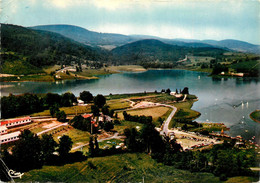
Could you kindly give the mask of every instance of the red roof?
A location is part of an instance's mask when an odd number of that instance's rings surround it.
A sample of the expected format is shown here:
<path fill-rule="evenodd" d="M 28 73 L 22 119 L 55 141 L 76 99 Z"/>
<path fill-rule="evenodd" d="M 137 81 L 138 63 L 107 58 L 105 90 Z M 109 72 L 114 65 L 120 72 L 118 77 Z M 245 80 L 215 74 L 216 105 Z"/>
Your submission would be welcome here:
<path fill-rule="evenodd" d="M 86 115 L 82 115 L 82 117 L 87 118 L 92 117 L 94 115 L 92 114 L 84 114 Z"/>
<path fill-rule="evenodd" d="M 2 121 L 0 122 L 2 127 L 4 125 L 7 124 L 17 122 L 30 119 L 32 118 L 29 116 L 28 116 L 23 118 L 10 119 L 10 120 Z"/>

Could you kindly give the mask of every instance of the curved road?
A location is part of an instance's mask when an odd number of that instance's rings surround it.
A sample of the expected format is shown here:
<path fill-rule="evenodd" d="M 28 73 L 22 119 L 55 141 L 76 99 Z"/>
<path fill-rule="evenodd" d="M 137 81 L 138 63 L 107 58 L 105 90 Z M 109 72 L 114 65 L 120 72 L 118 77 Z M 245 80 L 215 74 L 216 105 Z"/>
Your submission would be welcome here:
<path fill-rule="evenodd" d="M 173 109 L 172 111 L 166 120 L 165 122 L 164 120 L 163 126 L 163 130 L 159 133 L 162 135 L 166 134 L 167 136 L 168 134 L 168 129 L 169 131 L 168 127 L 171 120 L 174 116 L 177 110 L 177 108 L 173 106 L 164 104 L 160 104 L 160 106 L 163 106 L 168 107 Z"/>

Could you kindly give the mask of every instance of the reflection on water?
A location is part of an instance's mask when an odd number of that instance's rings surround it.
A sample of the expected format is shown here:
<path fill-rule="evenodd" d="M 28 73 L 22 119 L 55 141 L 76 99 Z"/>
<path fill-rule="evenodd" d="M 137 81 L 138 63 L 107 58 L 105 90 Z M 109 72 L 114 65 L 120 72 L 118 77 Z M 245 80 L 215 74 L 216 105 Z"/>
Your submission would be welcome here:
<path fill-rule="evenodd" d="M 260 88 L 260 84 L 258 78 L 216 78 L 208 77 L 206 73 L 196 72 L 181 70 L 150 70 L 146 72 L 136 73 L 126 73 L 101 76 L 100 79 L 94 80 L 77 80 L 53 82 L 18 82 L 21 84 L 15 83 L 1 83 L 1 85 L 14 85 L 14 87 L 4 87 L 1 89 L 2 95 L 8 95 L 9 93 L 18 94 L 27 92 L 40 93 L 54 92 L 60 94 L 68 91 L 73 92 L 77 97 L 82 90 L 87 90 L 94 94 L 104 94 L 104 95 L 120 93 L 132 93 L 137 92 L 152 91 L 170 88 L 171 90 L 180 89 L 185 87 L 189 87 L 191 93 L 197 95 L 200 100 L 194 104 L 193 109 L 198 111 L 202 114 L 196 121 L 224 122 L 231 129 L 229 133 L 235 136 L 240 134 L 248 139 L 255 135 L 259 141 L 260 124 L 257 123 L 250 119 L 249 114 L 256 109 L 260 109 L 260 98 L 259 94 Z"/>

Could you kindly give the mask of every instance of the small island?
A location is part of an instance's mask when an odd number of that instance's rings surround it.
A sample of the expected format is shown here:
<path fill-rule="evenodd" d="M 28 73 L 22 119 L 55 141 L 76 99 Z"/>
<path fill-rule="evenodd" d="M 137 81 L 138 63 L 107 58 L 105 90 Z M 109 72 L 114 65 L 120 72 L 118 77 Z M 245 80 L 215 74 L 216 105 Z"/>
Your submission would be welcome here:
<path fill-rule="evenodd" d="M 256 122 L 260 123 L 260 110 L 258 109 L 256 110 L 250 114 L 250 118 Z"/>

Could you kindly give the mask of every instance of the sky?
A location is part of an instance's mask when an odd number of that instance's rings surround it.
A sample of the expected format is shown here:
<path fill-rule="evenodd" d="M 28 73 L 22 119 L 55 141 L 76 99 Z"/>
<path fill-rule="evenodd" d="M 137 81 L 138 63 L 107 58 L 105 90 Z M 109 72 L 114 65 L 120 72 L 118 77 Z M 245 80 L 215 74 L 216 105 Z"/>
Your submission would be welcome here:
<path fill-rule="evenodd" d="M 127 35 L 136 34 L 158 36 L 164 38 L 174 38 L 197 39 L 201 40 L 210 39 L 218 40 L 229 39 L 236 39 L 249 42 L 255 44 L 260 44 L 260 0 L 0 0 L 1 13 L 0 11 L 0 22 L 25 26 L 29 26 L 53 24 L 65 24 L 76 25 L 93 31 L 109 33 L 119 33 Z"/>

